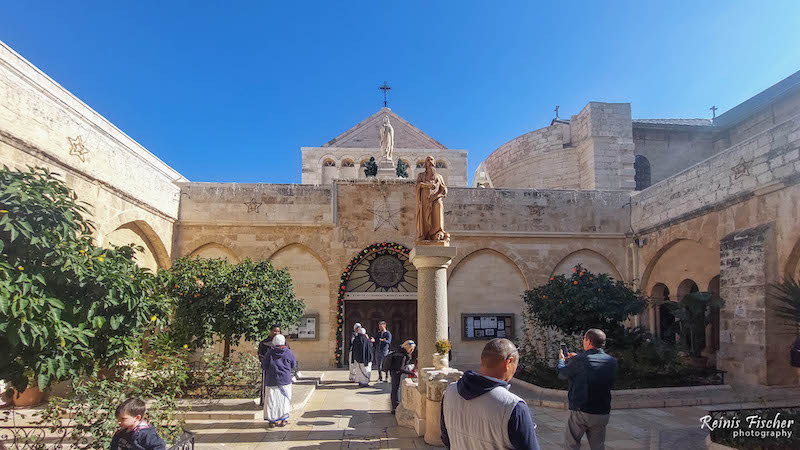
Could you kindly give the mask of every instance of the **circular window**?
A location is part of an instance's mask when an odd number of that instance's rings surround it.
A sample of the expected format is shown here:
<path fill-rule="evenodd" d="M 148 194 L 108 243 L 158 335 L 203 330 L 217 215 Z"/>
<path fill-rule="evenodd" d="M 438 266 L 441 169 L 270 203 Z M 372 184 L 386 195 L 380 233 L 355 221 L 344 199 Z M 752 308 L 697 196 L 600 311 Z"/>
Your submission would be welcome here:
<path fill-rule="evenodd" d="M 403 278 L 405 271 L 403 262 L 392 255 L 387 254 L 379 256 L 370 262 L 368 272 L 372 281 L 379 286 L 385 288 L 391 288 L 396 286 Z"/>

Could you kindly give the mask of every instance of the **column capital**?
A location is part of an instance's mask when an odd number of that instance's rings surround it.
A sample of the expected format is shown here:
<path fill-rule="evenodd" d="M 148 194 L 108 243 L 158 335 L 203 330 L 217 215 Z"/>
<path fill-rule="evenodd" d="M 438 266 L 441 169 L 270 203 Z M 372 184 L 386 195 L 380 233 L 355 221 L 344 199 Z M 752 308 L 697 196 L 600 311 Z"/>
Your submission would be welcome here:
<path fill-rule="evenodd" d="M 417 246 L 410 251 L 409 259 L 416 268 L 425 268 L 429 267 L 442 268 L 447 268 L 457 253 L 457 247 L 443 246 Z"/>

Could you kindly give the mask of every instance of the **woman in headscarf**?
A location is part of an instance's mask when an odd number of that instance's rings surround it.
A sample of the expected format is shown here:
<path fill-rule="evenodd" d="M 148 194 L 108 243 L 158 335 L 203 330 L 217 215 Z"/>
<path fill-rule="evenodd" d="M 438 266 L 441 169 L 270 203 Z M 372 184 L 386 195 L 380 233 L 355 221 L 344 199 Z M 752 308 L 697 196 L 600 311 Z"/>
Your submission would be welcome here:
<path fill-rule="evenodd" d="M 401 349 L 387 356 L 390 359 L 389 364 L 391 379 L 391 400 L 392 414 L 395 414 L 396 409 L 400 401 L 400 388 L 402 380 L 409 375 L 413 375 L 411 364 L 412 354 L 417 346 L 413 340 L 407 340 L 401 345 Z"/>
<path fill-rule="evenodd" d="M 358 330 L 361 328 L 361 324 L 357 322 L 354 325 L 353 330 L 350 337 L 349 352 L 349 381 L 355 381 L 355 365 L 353 361 L 352 353 L 353 343 L 355 338 L 358 334 Z"/>
<path fill-rule="evenodd" d="M 291 408 L 292 384 L 291 372 L 297 363 L 291 350 L 286 347 L 286 341 L 284 335 L 278 334 L 273 339 L 272 346 L 267 353 L 262 363 L 262 368 L 265 373 L 265 384 L 264 419 L 268 421 L 270 426 L 285 426 L 288 422 L 289 413 Z"/>
<path fill-rule="evenodd" d="M 371 367 L 374 354 L 373 351 L 373 346 L 366 334 L 365 328 L 359 328 L 358 333 L 353 342 L 351 354 L 354 362 L 355 370 L 355 381 L 362 387 L 368 386 L 371 374 Z"/>

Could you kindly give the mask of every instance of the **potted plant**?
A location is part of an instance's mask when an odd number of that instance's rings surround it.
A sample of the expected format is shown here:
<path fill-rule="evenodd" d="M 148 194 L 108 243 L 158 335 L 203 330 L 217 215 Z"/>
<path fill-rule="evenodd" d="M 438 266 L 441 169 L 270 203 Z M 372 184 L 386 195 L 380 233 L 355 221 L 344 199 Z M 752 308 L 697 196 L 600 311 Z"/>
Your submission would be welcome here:
<path fill-rule="evenodd" d="M 450 351 L 452 347 L 449 341 L 445 339 L 443 339 L 436 342 L 435 345 L 436 352 L 433 356 L 433 360 L 434 368 L 438 370 L 449 367 L 449 361 L 448 356 Z"/>
<path fill-rule="evenodd" d="M 790 351 L 790 364 L 794 367 L 800 367 L 800 283 L 792 278 L 789 278 L 778 284 L 773 285 L 774 290 L 770 294 L 773 300 L 777 301 L 779 304 L 774 308 L 778 316 L 786 320 L 788 326 L 793 326 L 796 331 L 796 337 Z"/>
<path fill-rule="evenodd" d="M 9 387 L 5 392 L 5 401 L 10 405 L 19 407 L 36 406 L 44 402 L 46 398 L 47 393 L 40 389 L 33 377 L 33 371 L 28 371 L 26 375 L 28 379 L 28 384 L 26 389 L 20 392 L 12 387 Z"/>

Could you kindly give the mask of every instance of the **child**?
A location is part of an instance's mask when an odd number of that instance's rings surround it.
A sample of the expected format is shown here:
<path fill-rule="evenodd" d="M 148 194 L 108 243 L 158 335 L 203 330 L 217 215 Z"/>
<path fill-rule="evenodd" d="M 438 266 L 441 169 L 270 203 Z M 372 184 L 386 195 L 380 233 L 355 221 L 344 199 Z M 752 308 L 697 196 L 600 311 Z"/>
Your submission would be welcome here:
<path fill-rule="evenodd" d="M 158 435 L 155 429 L 143 420 L 146 409 L 145 403 L 141 400 L 137 398 L 129 398 L 117 407 L 116 412 L 116 416 L 120 429 L 115 434 L 112 440 L 110 450 L 124 450 L 128 449 L 137 450 L 166 450 L 165 442 Z"/>

